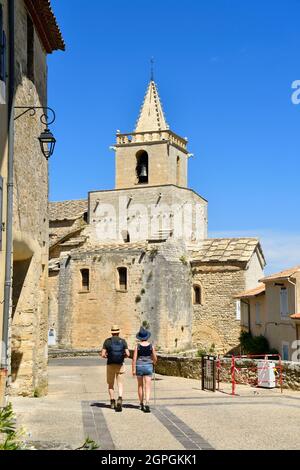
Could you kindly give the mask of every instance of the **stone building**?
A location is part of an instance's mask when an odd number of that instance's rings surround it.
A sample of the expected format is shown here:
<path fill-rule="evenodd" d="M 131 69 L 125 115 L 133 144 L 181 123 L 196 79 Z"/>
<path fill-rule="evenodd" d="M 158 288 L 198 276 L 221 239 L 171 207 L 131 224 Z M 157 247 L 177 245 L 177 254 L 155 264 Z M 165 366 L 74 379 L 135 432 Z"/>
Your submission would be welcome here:
<path fill-rule="evenodd" d="M 2 341 L 3 335 L 3 330 L 2 326 L 3 322 L 4 293 L 5 279 L 5 267 L 6 241 L 6 234 L 5 230 L 6 224 L 7 200 L 7 191 L 8 151 L 8 123 L 9 119 L 8 96 L 7 89 L 10 84 L 10 80 L 7 71 L 7 56 L 3 54 L 2 47 L 8 36 L 8 2 L 1 1 L 0 4 L 0 346 L 0 357 L 1 361 L 0 368 L 0 407 L 3 399 L 7 372 L 2 361 L 3 351 Z"/>
<path fill-rule="evenodd" d="M 237 295 L 241 302 L 241 325 L 242 329 L 248 332 L 253 336 L 264 336 L 268 340 L 270 348 L 276 350 L 281 356 L 283 360 L 300 361 L 300 273 L 300 265 L 268 276 L 261 279 L 259 284 L 253 289 L 247 290 Z"/>
<path fill-rule="evenodd" d="M 40 122 L 41 112 L 28 112 L 19 117 L 27 107 L 47 107 L 47 55 L 56 50 L 65 50 L 64 42 L 49 0 L 16 0 L 12 1 L 0 0 L 0 4 L 5 17 L 6 38 L 3 59 L 6 64 L 5 82 L 1 85 L 2 101 L 0 105 L 1 141 L 0 154 L 2 185 L 2 235 L 0 293 L 0 318 L 2 327 L 4 288 L 5 254 L 8 250 L 12 251 L 12 305 L 10 305 L 10 335 L 9 339 L 10 373 L 10 392 L 14 394 L 32 395 L 45 393 L 47 389 L 47 348 L 48 326 L 48 249 L 49 245 L 48 198 L 48 163 L 41 150 L 38 138 L 46 126 Z M 6 246 L 6 228 L 12 216 L 12 246 Z M 12 214 L 7 209 L 8 186 L 13 187 L 13 203 Z M 13 165 L 13 185 L 8 180 L 7 167 L 9 158 Z M 8 127 L 9 116 L 13 116 Z M 10 154 L 8 150 L 10 142 Z"/>
<path fill-rule="evenodd" d="M 77 349 L 97 348 L 106 336 L 112 323 L 119 323 L 123 334 L 133 347 L 137 330 L 142 322 L 150 326 L 155 343 L 163 350 L 174 351 L 187 349 L 194 345 L 209 349 L 213 342 L 219 351 L 225 351 L 237 346 L 240 328 L 236 313 L 237 304 L 233 297 L 237 292 L 255 285 L 262 274 L 265 262 L 259 242 L 255 239 L 207 239 L 207 201 L 187 186 L 189 152 L 186 139 L 171 131 L 166 121 L 155 82 L 150 80 L 134 133 L 129 134 L 117 133 L 115 146 L 116 174 L 115 190 L 89 192 L 87 200 L 54 202 L 50 203 L 50 289 L 49 304 L 51 344 Z"/>

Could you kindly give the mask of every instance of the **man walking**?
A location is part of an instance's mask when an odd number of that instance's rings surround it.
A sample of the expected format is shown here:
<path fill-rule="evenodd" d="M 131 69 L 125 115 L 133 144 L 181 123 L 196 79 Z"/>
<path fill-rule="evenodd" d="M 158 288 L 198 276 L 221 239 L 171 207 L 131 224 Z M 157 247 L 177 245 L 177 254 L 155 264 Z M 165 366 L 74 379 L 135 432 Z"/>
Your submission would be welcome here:
<path fill-rule="evenodd" d="M 110 400 L 111 408 L 118 412 L 122 412 L 123 383 L 123 377 L 125 372 L 124 359 L 130 355 L 126 341 L 119 337 L 120 329 L 118 325 L 113 325 L 111 329 L 111 337 L 105 340 L 101 353 L 102 358 L 107 358 L 107 381 Z M 118 388 L 118 398 L 116 403 L 114 396 L 114 386 L 116 380 Z"/>

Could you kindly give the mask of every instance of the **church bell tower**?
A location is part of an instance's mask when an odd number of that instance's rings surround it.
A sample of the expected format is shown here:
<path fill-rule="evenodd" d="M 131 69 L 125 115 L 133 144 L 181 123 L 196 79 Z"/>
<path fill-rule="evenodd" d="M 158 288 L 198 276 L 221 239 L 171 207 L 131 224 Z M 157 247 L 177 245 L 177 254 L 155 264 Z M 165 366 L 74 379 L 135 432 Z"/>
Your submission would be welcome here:
<path fill-rule="evenodd" d="M 171 184 L 181 187 L 187 188 L 187 162 L 189 154 L 187 148 L 187 140 L 179 136 L 170 130 L 165 118 L 157 89 L 156 83 L 151 79 L 146 92 L 144 100 L 136 126 L 135 131 L 129 134 L 117 133 L 116 154 L 116 189 L 132 188 L 144 186 L 157 186 Z"/>

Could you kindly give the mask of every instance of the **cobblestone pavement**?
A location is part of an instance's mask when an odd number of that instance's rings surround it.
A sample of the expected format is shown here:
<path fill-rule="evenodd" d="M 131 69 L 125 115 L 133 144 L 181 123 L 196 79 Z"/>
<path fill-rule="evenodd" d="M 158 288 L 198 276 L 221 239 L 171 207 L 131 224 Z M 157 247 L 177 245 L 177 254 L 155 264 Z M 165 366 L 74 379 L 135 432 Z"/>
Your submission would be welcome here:
<path fill-rule="evenodd" d="M 49 365 L 49 393 L 47 397 L 39 398 L 13 397 L 12 401 L 19 423 L 27 431 L 30 444 L 40 449 L 75 449 L 81 446 L 87 437 L 99 444 L 101 449 L 120 450 L 141 449 L 145 450 L 222 449 L 300 449 L 300 392 L 285 391 L 282 395 L 278 390 L 253 389 L 247 386 L 238 386 L 236 398 L 230 395 L 230 385 L 224 384 L 219 392 L 202 392 L 199 381 L 174 377 L 156 376 L 152 390 L 152 414 L 145 414 L 139 410 L 136 389 L 136 379 L 131 376 L 130 360 L 128 361 L 125 385 L 123 413 L 117 413 L 110 409 L 105 380 L 105 363 L 96 357 L 71 358 L 51 359 Z M 154 407 L 154 384 L 156 398 Z"/>

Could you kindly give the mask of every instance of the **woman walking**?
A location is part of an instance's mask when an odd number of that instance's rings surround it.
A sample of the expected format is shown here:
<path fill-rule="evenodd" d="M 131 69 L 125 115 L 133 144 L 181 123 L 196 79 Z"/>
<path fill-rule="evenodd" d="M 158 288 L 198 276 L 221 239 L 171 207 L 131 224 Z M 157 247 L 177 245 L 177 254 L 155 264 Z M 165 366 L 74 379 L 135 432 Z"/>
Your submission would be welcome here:
<path fill-rule="evenodd" d="M 151 389 L 151 383 L 153 371 L 153 367 L 157 361 L 156 353 L 153 345 L 148 340 L 152 334 L 142 326 L 136 336 L 139 341 L 135 348 L 133 356 L 132 367 L 132 374 L 137 377 L 138 387 L 138 395 L 140 403 L 140 409 L 146 413 L 150 413 L 150 407 L 149 405 Z"/>

